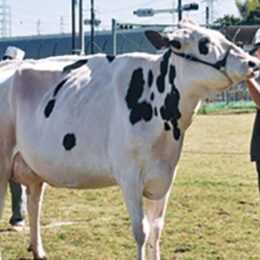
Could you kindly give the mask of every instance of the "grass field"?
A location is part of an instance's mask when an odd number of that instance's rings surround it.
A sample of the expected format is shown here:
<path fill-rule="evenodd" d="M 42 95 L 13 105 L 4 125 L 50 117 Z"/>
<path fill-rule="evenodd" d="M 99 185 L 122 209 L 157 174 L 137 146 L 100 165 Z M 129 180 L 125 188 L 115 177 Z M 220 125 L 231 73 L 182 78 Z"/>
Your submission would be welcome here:
<path fill-rule="evenodd" d="M 161 251 L 162 259 L 225 259 L 229 260 L 246 259 L 260 259 L 260 202 L 254 165 L 250 161 L 248 153 L 254 114 L 197 116 L 187 133 L 177 176 L 168 206 L 161 242 Z M 81 191 L 60 189 L 48 188 L 45 195 L 42 216 L 42 234 L 46 252 L 50 260 L 81 260 L 135 259 L 135 245 L 128 216 L 119 188 L 115 187 L 110 189 Z M 26 250 L 28 243 L 28 229 L 21 233 L 11 232 L 8 228 L 8 219 L 10 215 L 10 202 L 8 198 L 3 220 L 1 220 L 0 231 L 0 237 L 3 260 L 18 259 L 30 259 L 31 255 Z M 66 222 L 61 226 L 52 226 L 58 222 Z"/>

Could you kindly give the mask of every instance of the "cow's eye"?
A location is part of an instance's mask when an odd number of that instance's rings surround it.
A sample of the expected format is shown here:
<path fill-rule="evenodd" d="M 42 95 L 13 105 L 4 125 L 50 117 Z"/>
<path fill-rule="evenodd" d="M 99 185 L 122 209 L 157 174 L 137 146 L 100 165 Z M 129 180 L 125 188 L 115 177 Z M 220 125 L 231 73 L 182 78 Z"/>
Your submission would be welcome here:
<path fill-rule="evenodd" d="M 209 51 L 209 46 L 210 40 L 207 38 L 205 37 L 201 39 L 200 38 L 198 46 L 200 54 L 207 55 Z"/>
<path fill-rule="evenodd" d="M 181 44 L 179 40 L 174 39 L 169 42 L 171 44 L 169 45 L 177 49 L 181 49 Z"/>

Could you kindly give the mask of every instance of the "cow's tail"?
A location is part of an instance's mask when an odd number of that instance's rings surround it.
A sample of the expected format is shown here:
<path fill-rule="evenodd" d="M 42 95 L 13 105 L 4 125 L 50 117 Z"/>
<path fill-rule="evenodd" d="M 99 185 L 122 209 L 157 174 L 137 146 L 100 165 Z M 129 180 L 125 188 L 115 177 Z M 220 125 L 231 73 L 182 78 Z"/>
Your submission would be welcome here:
<path fill-rule="evenodd" d="M 8 182 L 9 177 L 8 174 L 6 174 L 0 173 L 0 219 L 2 216 L 4 208 L 5 198 Z M 1 175 L 2 174 L 4 175 Z"/>

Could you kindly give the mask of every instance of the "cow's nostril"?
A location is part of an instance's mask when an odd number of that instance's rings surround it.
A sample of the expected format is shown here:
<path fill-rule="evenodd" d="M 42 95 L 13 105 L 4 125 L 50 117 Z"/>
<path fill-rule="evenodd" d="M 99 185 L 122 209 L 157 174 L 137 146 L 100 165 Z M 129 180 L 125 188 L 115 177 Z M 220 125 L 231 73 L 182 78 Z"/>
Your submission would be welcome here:
<path fill-rule="evenodd" d="M 252 68 L 256 67 L 256 63 L 252 61 L 249 61 L 248 64 L 249 67 Z"/>

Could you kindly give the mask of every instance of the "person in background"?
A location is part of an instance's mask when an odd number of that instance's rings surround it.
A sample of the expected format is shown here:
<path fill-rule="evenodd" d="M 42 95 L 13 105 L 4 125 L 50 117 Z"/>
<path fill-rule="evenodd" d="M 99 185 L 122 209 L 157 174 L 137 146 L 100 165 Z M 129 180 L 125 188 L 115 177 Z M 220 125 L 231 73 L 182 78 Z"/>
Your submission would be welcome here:
<path fill-rule="evenodd" d="M 9 222 L 12 226 L 15 231 L 20 231 L 23 229 L 24 225 L 24 221 L 26 213 L 26 196 L 25 187 L 22 185 L 10 180 L 9 183 L 11 194 L 12 215 Z M 7 48 L 2 60 L 15 60 L 22 61 L 25 55 L 25 52 L 17 47 L 9 46 Z"/>
<path fill-rule="evenodd" d="M 257 81 L 258 80 L 253 78 L 251 79 L 246 80 L 246 84 L 250 95 L 257 107 L 257 110 L 254 124 L 252 137 L 251 142 L 251 161 L 255 162 L 256 164 L 256 168 L 258 175 L 258 188 L 260 193 L 260 86 Z M 254 47 L 252 51 L 249 53 L 254 54 L 260 61 L 260 29 L 259 29 L 256 34 L 254 43 Z M 257 78 L 259 79 L 259 74 Z"/>
<path fill-rule="evenodd" d="M 13 46 L 9 46 L 9 48 L 8 46 L 2 59 L 3 60 L 15 60 L 22 61 L 24 59 L 25 53 L 24 51 L 18 48 Z"/>

